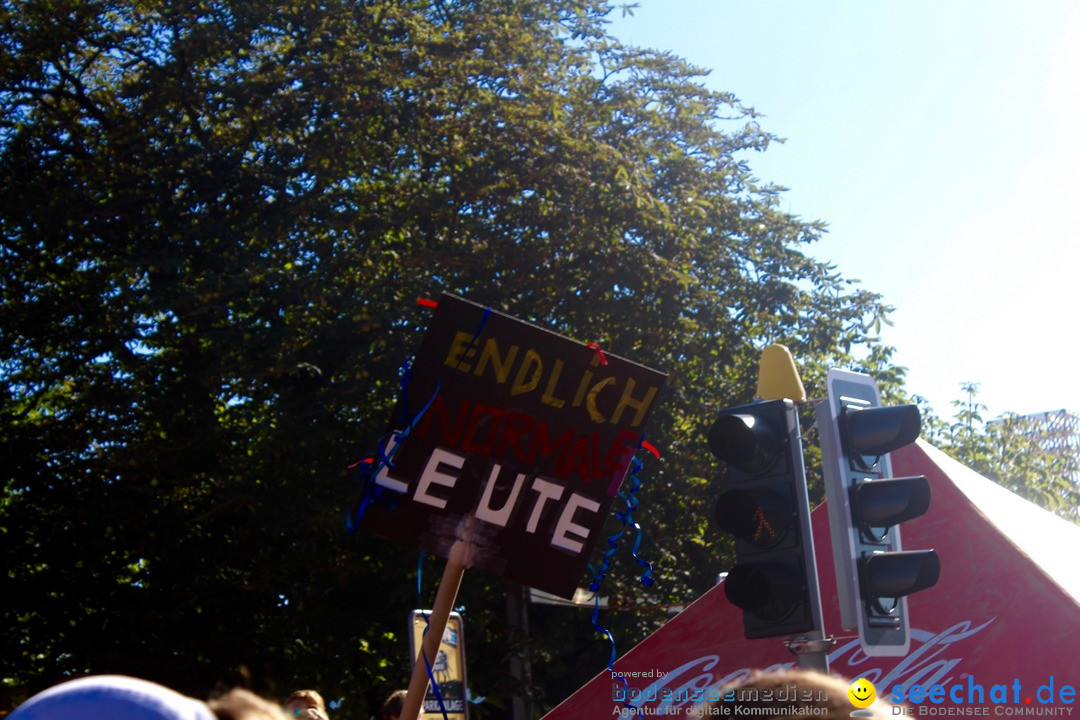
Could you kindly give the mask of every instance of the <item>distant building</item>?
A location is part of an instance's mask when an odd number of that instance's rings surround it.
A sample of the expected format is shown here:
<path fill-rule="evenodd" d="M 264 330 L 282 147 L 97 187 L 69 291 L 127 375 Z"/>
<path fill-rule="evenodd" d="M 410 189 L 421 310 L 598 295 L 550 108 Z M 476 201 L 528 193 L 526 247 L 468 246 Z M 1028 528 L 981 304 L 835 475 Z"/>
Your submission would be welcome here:
<path fill-rule="evenodd" d="M 1080 415 L 1063 409 L 1056 411 L 1049 411 L 1016 417 L 1017 428 L 1021 433 L 1034 440 L 1046 451 L 1062 455 L 1070 455 L 1080 460 Z M 1080 482 L 1080 477 L 1074 476 L 1074 480 Z"/>

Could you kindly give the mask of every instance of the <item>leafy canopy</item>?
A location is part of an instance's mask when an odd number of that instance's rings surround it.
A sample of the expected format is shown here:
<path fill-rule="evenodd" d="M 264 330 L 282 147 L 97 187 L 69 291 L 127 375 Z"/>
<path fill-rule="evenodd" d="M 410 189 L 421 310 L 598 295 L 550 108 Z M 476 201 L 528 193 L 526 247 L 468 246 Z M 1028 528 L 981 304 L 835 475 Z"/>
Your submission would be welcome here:
<path fill-rule="evenodd" d="M 987 407 L 978 401 L 978 383 L 965 383 L 961 386 L 967 398 L 953 401 L 954 414 L 951 421 L 942 420 L 930 412 L 924 425 L 924 436 L 950 455 L 976 471 L 1028 500 L 1069 520 L 1080 524 L 1080 458 L 1063 443 L 1056 448 L 1047 447 L 1045 432 L 1031 418 L 1009 413 L 992 420 L 984 418 Z"/>
<path fill-rule="evenodd" d="M 737 98 L 705 88 L 702 71 L 671 55 L 627 47 L 605 33 L 603 0 L 3 0 L 0 9 L 0 413 L 3 596 L 0 678 L 33 689 L 83 672 L 129 672 L 199 694 L 245 670 L 268 693 L 315 685 L 358 718 L 406 676 L 405 616 L 415 604 L 415 553 L 372 538 L 344 534 L 342 518 L 356 491 L 346 466 L 379 438 L 395 397 L 398 365 L 416 346 L 427 317 L 414 300 L 446 289 L 662 370 L 671 377 L 648 434 L 665 455 L 648 467 L 642 511 L 660 581 L 651 593 L 612 577 L 612 595 L 657 605 L 688 600 L 709 585 L 728 549 L 705 530 L 710 468 L 701 433 L 711 409 L 750 399 L 760 347 L 784 341 L 801 361 L 808 386 L 819 387 L 824 369 L 865 355 L 888 308 L 807 252 L 824 227 L 778 211 L 779 188 L 755 179 L 749 161 L 775 139 Z M 513 653 L 552 661 L 536 678 L 541 705 L 602 668 L 606 647 L 569 656 L 562 649 L 597 646 L 585 617 L 552 616 L 550 639 L 523 640 L 504 618 L 504 583 L 476 575 L 465 582 L 472 684 L 477 693 L 505 699 L 514 688 L 502 670 Z M 629 642 L 657 618 L 646 612 L 613 618 Z"/>

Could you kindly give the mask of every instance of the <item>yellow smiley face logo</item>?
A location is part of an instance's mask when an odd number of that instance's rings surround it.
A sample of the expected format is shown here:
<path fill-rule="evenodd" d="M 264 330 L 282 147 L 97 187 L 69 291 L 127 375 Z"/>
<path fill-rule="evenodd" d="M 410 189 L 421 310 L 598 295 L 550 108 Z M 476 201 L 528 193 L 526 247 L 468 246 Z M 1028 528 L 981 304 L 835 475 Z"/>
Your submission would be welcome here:
<path fill-rule="evenodd" d="M 864 678 L 860 678 L 851 684 L 848 691 L 848 696 L 851 703 L 856 707 L 861 708 L 865 708 L 871 705 L 874 701 L 876 697 L 876 689 L 873 684 Z"/>

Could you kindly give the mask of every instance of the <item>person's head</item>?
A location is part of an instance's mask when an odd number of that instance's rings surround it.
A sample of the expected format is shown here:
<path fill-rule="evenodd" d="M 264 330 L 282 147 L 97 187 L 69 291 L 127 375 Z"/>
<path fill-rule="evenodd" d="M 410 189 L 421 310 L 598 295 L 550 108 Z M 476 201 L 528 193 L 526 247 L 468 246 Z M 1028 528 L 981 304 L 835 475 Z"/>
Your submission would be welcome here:
<path fill-rule="evenodd" d="M 390 694 L 384 702 L 379 712 L 379 720 L 399 720 L 401 714 L 403 710 L 406 696 L 406 690 L 397 690 Z M 423 718 L 422 709 L 418 718 Z"/>
<path fill-rule="evenodd" d="M 723 689 L 719 699 L 712 706 L 730 708 L 735 705 L 753 709 L 753 715 L 771 720 L 806 720 L 808 709 L 814 708 L 813 715 L 831 718 L 850 718 L 853 711 L 862 710 L 878 720 L 885 720 L 891 717 L 891 711 L 879 700 L 867 708 L 855 707 L 849 699 L 848 691 L 851 685 L 850 681 L 818 672 L 805 670 L 788 670 L 771 672 L 756 672 L 744 681 Z"/>
<path fill-rule="evenodd" d="M 328 720 L 328 715 L 325 703 L 320 693 L 314 690 L 297 690 L 290 694 L 284 703 L 284 708 L 288 717 L 302 720 Z"/>
<path fill-rule="evenodd" d="M 207 704 L 218 720 L 284 720 L 285 716 L 279 706 L 264 699 L 245 689 L 237 688 L 211 700 Z"/>

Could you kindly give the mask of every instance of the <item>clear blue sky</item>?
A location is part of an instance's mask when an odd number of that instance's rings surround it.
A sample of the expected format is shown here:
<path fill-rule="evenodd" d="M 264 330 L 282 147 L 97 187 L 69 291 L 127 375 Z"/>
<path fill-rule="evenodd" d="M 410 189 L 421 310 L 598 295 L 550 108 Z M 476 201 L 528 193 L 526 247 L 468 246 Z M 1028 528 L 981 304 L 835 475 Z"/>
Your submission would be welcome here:
<path fill-rule="evenodd" d="M 829 223 L 829 234 L 809 254 L 832 263 L 897 308 L 883 340 L 897 348 L 896 362 L 907 367 L 909 391 L 926 396 L 939 415 L 950 416 L 962 382 L 980 382 L 979 397 L 992 416 L 1008 411 L 1080 410 L 1077 274 L 1080 260 L 1080 1 L 1056 0 L 642 0 L 631 18 L 612 13 L 611 31 L 625 43 L 671 51 L 710 72 L 706 85 L 733 93 L 763 114 L 762 126 L 787 140 L 750 159 L 758 177 L 790 188 L 781 203 L 785 212 Z"/>

